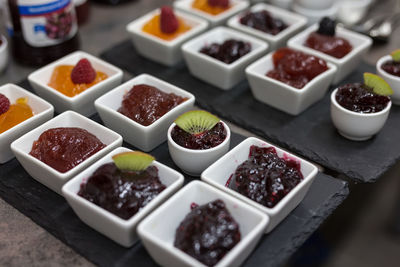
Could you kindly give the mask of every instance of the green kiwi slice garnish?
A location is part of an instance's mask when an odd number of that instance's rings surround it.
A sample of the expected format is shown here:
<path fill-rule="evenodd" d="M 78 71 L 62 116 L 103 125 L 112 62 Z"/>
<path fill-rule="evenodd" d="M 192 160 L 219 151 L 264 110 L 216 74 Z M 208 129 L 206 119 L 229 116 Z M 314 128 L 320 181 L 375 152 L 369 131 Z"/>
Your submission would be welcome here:
<path fill-rule="evenodd" d="M 393 60 L 394 61 L 396 62 L 400 62 L 400 49 L 398 49 L 394 51 L 390 54 Z"/>
<path fill-rule="evenodd" d="M 367 73 L 364 73 L 364 84 L 369 87 L 373 89 L 373 92 L 379 95 L 388 96 L 393 94 L 393 91 L 390 86 L 384 79 L 379 76 L 375 74 L 369 73 L 365 72 Z"/>
<path fill-rule="evenodd" d="M 114 155 L 112 158 L 114 162 L 118 169 L 128 171 L 142 171 L 146 169 L 155 159 L 154 157 L 148 154 L 142 152 L 136 151 L 132 151 L 134 152 L 124 152 Z"/>
<path fill-rule="evenodd" d="M 219 118 L 212 114 L 206 111 L 202 110 L 195 110 L 193 111 L 189 111 L 183 114 L 176 119 L 175 122 L 180 128 L 187 132 L 191 134 L 199 134 L 212 129 L 220 120 Z"/>

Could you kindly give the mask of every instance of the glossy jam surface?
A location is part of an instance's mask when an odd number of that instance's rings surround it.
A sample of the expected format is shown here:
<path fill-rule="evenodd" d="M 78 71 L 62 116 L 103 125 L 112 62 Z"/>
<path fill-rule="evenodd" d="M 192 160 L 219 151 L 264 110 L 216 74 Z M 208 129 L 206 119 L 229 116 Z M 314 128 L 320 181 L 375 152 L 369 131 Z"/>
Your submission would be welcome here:
<path fill-rule="evenodd" d="M 182 19 L 178 18 L 179 24 L 179 25 L 178 29 L 174 32 L 169 34 L 170 33 L 165 33 L 161 31 L 160 20 L 160 14 L 156 15 L 149 21 L 143 26 L 142 30 L 147 33 L 155 36 L 159 38 L 167 41 L 172 40 L 182 34 L 190 30 L 191 26 L 187 25 Z"/>
<path fill-rule="evenodd" d="M 208 0 L 194 0 L 192 6 L 194 8 L 202 11 L 207 13 L 211 15 L 218 15 L 222 13 L 231 8 L 231 5 L 228 5 L 228 7 L 214 6 L 209 5 Z"/>
<path fill-rule="evenodd" d="M 221 61 L 225 63 L 230 64 L 251 51 L 251 44 L 246 42 L 242 41 L 231 39 L 225 41 L 222 44 L 214 43 L 204 46 L 199 52 L 212 57 Z"/>
<path fill-rule="evenodd" d="M 91 83 L 85 84 L 87 83 L 76 84 L 72 82 L 71 77 L 71 73 L 74 66 L 72 65 L 61 65 L 56 67 L 55 68 L 49 81 L 48 85 L 63 94 L 69 97 L 72 97 L 77 95 L 94 85 L 104 80 L 108 77 L 105 73 L 97 71 L 95 80 Z"/>
<path fill-rule="evenodd" d="M 20 98 L 16 100 L 15 104 L 11 104 L 10 107 L 7 112 L 4 113 L 0 115 L 0 134 L 8 130 L 22 122 L 28 119 L 34 115 L 32 110 L 30 106 L 27 104 L 28 100 L 27 98 Z"/>
<path fill-rule="evenodd" d="M 175 126 L 171 132 L 171 136 L 174 141 L 179 145 L 186 148 L 190 149 L 201 150 L 208 149 L 217 146 L 223 142 L 227 136 L 227 132 L 223 124 L 219 121 L 211 130 L 198 134 L 194 135 L 186 132 L 179 127 L 180 126 Z"/>
<path fill-rule="evenodd" d="M 166 93 L 152 86 L 144 84 L 135 85 L 130 91 L 126 93 L 123 99 L 122 104 L 118 111 L 119 112 L 144 126 L 148 126 L 160 118 L 169 111 L 188 99 L 176 95 L 172 93 Z"/>
<path fill-rule="evenodd" d="M 346 39 L 339 37 L 320 34 L 316 32 L 312 32 L 308 37 L 305 43 L 305 47 L 306 46 L 324 53 L 337 58 L 342 58 L 348 54 L 352 49 L 352 45 Z"/>
<path fill-rule="evenodd" d="M 238 224 L 230 214 L 222 200 L 218 199 L 201 206 L 192 203 L 191 210 L 180 224 L 176 231 L 174 245 L 175 246 L 204 264 L 208 266 L 215 266 L 241 239 L 241 235 Z"/>
<path fill-rule="evenodd" d="M 33 156 L 60 172 L 65 173 L 81 163 L 105 147 L 106 145 L 101 142 L 96 136 L 83 129 L 70 127 L 72 128 L 54 128 L 47 130 L 41 134 L 38 140 L 34 141 L 31 152 L 29 154 Z"/>
<path fill-rule="evenodd" d="M 270 34 L 275 35 L 279 33 L 288 27 L 289 26 L 280 19 L 274 18 L 269 12 L 265 10 L 260 10 L 262 11 L 252 12 L 247 12 L 244 16 L 240 18 L 240 23 L 247 26 Z"/>
<path fill-rule="evenodd" d="M 363 84 L 359 83 L 355 83 L 353 84 L 348 84 L 341 86 L 338 90 L 336 94 L 336 101 L 343 107 L 347 109 L 355 112 L 364 113 L 373 113 L 381 111 L 385 108 L 390 100 L 390 98 L 386 96 L 378 95 L 373 93 L 372 89 Z"/>
<path fill-rule="evenodd" d="M 400 62 L 396 62 L 392 60 L 391 60 L 389 61 L 388 61 L 383 64 L 382 64 L 381 68 L 386 71 L 386 72 L 395 76 L 396 76 L 400 77 Z"/>
<path fill-rule="evenodd" d="M 161 182 L 158 176 L 158 169 L 154 166 L 150 166 L 145 170 L 140 172 L 132 171 L 122 171 L 118 169 L 114 163 L 108 163 L 101 166 L 88 178 L 86 182 L 82 183 L 78 195 L 109 211 L 123 219 L 128 219 L 137 213 L 140 209 L 144 207 L 166 188 Z"/>
<path fill-rule="evenodd" d="M 303 180 L 303 176 L 301 172 L 301 167 L 299 162 L 289 158 L 280 158 L 277 154 L 275 148 L 271 147 L 258 147 L 253 145 L 250 148 L 249 158 L 238 166 L 235 172 L 228 181 L 227 186 L 237 191 L 241 194 L 260 204 L 269 208 L 272 208 L 298 184 Z"/>
<path fill-rule="evenodd" d="M 300 89 L 304 87 L 307 83 L 320 74 L 328 69 L 327 63 L 323 60 L 317 57 L 287 48 L 281 48 L 274 53 L 273 56 L 274 69 L 270 71 L 266 74 L 267 76 L 280 81 L 289 85 L 296 88 Z"/>

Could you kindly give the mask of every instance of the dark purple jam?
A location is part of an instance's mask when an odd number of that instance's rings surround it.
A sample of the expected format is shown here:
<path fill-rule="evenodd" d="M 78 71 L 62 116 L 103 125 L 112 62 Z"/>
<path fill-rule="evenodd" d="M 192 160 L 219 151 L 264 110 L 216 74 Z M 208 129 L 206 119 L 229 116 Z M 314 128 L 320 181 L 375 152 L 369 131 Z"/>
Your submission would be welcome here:
<path fill-rule="evenodd" d="M 400 77 L 400 62 L 396 62 L 392 60 L 386 62 L 380 67 L 388 73 L 393 75 L 396 76 Z"/>
<path fill-rule="evenodd" d="M 339 88 L 336 94 L 336 101 L 343 107 L 347 109 L 355 112 L 364 113 L 373 113 L 381 111 L 386 107 L 390 100 L 390 97 L 380 95 L 373 93 L 372 89 L 363 84 L 359 83 L 353 83 L 344 85 Z"/>
<path fill-rule="evenodd" d="M 268 11 L 264 10 L 260 10 L 262 11 L 252 12 L 247 12 L 244 16 L 240 18 L 240 23 L 247 26 L 270 34 L 275 35 L 282 31 L 288 27 L 288 25 L 281 20 L 273 17 L 271 15 Z"/>
<path fill-rule="evenodd" d="M 174 245 L 176 247 L 208 266 L 215 266 L 241 239 L 241 235 L 238 224 L 230 214 L 222 200 L 218 199 L 201 206 L 191 204 L 191 211 L 180 224 L 176 231 Z"/>
<path fill-rule="evenodd" d="M 172 131 L 171 134 L 172 139 L 179 145 L 186 148 L 190 149 L 201 150 L 208 149 L 217 146 L 223 142 L 227 136 L 227 132 L 222 122 L 218 122 L 211 130 L 198 134 L 191 134 L 183 130 L 179 126 L 175 126 Z"/>
<path fill-rule="evenodd" d="M 230 177 L 226 186 L 230 187 L 245 196 L 271 209 L 298 184 L 303 180 L 303 176 L 301 170 L 300 162 L 292 159 L 284 158 L 280 158 L 277 154 L 275 148 L 271 147 L 263 147 L 251 146 L 248 160 L 245 161 L 238 166 L 234 174 Z"/>
<path fill-rule="evenodd" d="M 118 169 L 114 163 L 107 163 L 98 168 L 88 179 L 86 183 L 82 183 L 78 195 L 109 211 L 123 219 L 129 219 L 156 197 L 161 192 L 167 187 L 159 181 L 158 170 L 155 166 L 150 166 L 145 170 L 140 172 L 132 171 L 122 171 Z"/>
<path fill-rule="evenodd" d="M 200 53 L 203 53 L 221 61 L 225 63 L 230 64 L 251 51 L 251 44 L 247 42 L 240 41 L 232 39 L 230 39 L 221 44 L 215 43 L 204 46 L 200 51 Z"/>

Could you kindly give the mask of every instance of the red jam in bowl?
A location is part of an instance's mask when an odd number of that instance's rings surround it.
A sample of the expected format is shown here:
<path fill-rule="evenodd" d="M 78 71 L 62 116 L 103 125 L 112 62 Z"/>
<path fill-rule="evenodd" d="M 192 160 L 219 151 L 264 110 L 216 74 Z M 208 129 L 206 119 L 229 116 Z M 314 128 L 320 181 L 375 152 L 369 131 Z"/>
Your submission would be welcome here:
<path fill-rule="evenodd" d="M 337 58 L 342 58 L 348 54 L 352 49 L 352 45 L 345 39 L 340 37 L 334 36 L 324 35 L 316 32 L 312 32 L 308 37 L 305 43 L 305 47 L 306 46 L 324 53 Z"/>
<path fill-rule="evenodd" d="M 278 34 L 279 33 L 288 27 L 289 26 L 280 19 L 276 18 L 274 18 L 268 11 L 264 10 L 260 10 L 262 11 L 252 12 L 248 12 L 243 15 L 240 19 L 239 22 L 242 24 L 260 31 L 274 35 Z"/>
<path fill-rule="evenodd" d="M 188 99 L 171 93 L 166 93 L 152 86 L 144 84 L 134 85 L 130 91 L 126 93 L 123 99 L 122 104 L 118 111 L 119 112 L 140 124 L 144 126 L 149 126 L 169 111 Z"/>
<path fill-rule="evenodd" d="M 81 128 L 53 128 L 48 130 L 47 130 L 40 135 L 38 140 L 34 141 L 32 148 L 29 154 L 50 166 L 60 172 L 65 173 L 78 165 L 88 158 L 107 146 L 101 142 L 96 136 Z"/>
<path fill-rule="evenodd" d="M 383 70 L 390 74 L 395 76 L 400 77 L 400 62 L 396 62 L 392 60 L 385 62 L 381 67 Z"/>
<path fill-rule="evenodd" d="M 232 63 L 237 60 L 251 51 L 251 43 L 245 42 L 238 40 L 230 39 L 223 42 L 222 44 L 214 43 L 204 46 L 199 52 L 214 58 L 227 64 Z"/>
<path fill-rule="evenodd" d="M 140 209 L 144 207 L 166 188 L 161 182 L 158 176 L 158 169 L 154 166 L 149 166 L 146 170 L 138 172 L 136 171 L 127 171 L 119 170 L 114 163 L 109 163 L 101 166 L 88 178 L 86 183 L 82 183 L 78 195 L 107 210 L 123 219 L 128 219 L 137 213 Z"/>
<path fill-rule="evenodd" d="M 250 148 L 249 158 L 238 166 L 234 173 L 229 179 L 226 185 L 232 189 L 266 207 L 272 208 L 298 184 L 303 180 L 303 176 L 301 170 L 300 162 L 289 158 L 280 158 L 277 154 L 275 148 L 271 147 L 260 147 L 252 145 Z"/>
<path fill-rule="evenodd" d="M 323 60 L 317 57 L 303 53 L 299 51 L 294 50 L 287 48 L 281 48 L 274 53 L 273 56 L 274 69 L 270 71 L 266 74 L 267 76 L 280 81 L 289 85 L 296 88 L 300 89 L 304 87 L 307 83 L 320 74 L 328 69 L 327 63 Z"/>
<path fill-rule="evenodd" d="M 215 266 L 241 239 L 241 235 L 238 224 L 230 214 L 222 200 L 218 199 L 201 206 L 194 204 L 191 205 L 191 210 L 180 224 L 176 231 L 174 245 L 176 247 L 208 266 Z"/>

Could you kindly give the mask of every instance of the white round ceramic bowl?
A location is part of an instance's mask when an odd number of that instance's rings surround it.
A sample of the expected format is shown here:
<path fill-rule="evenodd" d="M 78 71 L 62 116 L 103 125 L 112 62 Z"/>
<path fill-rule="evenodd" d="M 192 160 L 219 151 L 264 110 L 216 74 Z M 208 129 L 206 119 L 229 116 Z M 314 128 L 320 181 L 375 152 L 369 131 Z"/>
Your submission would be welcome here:
<path fill-rule="evenodd" d="M 388 117 L 392 103 L 391 100 L 388 104 L 385 109 L 379 112 L 366 114 L 364 113 L 360 113 L 348 110 L 341 106 L 336 100 L 336 94 L 338 89 L 335 89 L 331 95 L 331 116 L 333 123 L 338 130 L 341 135 L 346 138 L 351 140 L 358 141 L 362 141 L 370 139 L 374 135 L 380 131 L 384 125 Z"/>
<path fill-rule="evenodd" d="M 382 69 L 382 65 L 386 62 L 393 59 L 390 55 L 387 55 L 382 57 L 377 61 L 376 67 L 378 75 L 382 77 L 391 87 L 393 91 L 393 95 L 391 97 L 392 102 L 397 105 L 400 105 L 400 77 L 395 76 L 389 73 Z"/>
<path fill-rule="evenodd" d="M 294 0 L 294 4 L 295 3 L 300 6 L 307 9 L 318 10 L 318 11 L 321 10 L 327 9 L 333 6 L 333 5 L 335 1 L 333 0 L 322 0 L 324 1 L 318 0 Z"/>
<path fill-rule="evenodd" d="M 197 150 L 185 148 L 179 145 L 172 139 L 171 135 L 172 129 L 177 125 L 173 122 L 168 131 L 168 144 L 169 152 L 175 164 L 184 172 L 192 176 L 198 176 L 208 167 L 218 159 L 228 152 L 230 144 L 231 133 L 229 128 L 227 124 L 221 121 L 223 124 L 227 132 L 227 136 L 223 142 L 217 146 L 209 149 L 201 150 Z"/>
<path fill-rule="evenodd" d="M 2 35 L 0 35 L 0 40 L 1 38 L 2 43 L 0 46 L 0 73 L 4 70 L 7 64 L 8 60 L 8 42 L 6 38 Z"/>

